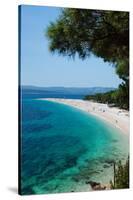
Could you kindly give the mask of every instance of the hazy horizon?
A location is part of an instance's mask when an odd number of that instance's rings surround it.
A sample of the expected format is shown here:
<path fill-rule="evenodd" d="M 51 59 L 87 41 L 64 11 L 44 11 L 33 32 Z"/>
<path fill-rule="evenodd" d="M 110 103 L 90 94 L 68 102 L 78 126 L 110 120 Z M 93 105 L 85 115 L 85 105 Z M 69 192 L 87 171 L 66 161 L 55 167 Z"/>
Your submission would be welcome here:
<path fill-rule="evenodd" d="M 86 87 L 82 86 L 84 87 L 80 86 L 57 86 L 59 85 L 55 86 L 57 85 L 52 86 L 54 85 L 49 86 L 45 86 L 35 85 L 21 85 L 21 87 L 35 87 L 48 88 L 49 87 L 50 88 L 51 87 L 58 88 L 62 87 L 60 88 L 115 88 L 117 87 L 113 87 L 99 86 L 84 86 Z"/>

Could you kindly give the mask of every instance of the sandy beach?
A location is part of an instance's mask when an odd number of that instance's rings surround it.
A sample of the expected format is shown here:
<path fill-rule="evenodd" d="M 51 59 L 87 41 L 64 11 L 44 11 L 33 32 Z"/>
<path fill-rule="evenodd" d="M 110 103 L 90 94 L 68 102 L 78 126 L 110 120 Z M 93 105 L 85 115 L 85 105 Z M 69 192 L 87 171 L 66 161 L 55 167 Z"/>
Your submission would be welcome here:
<path fill-rule="evenodd" d="M 123 133 L 128 135 L 129 133 L 129 111 L 124 110 L 114 107 L 110 107 L 106 104 L 97 103 L 85 100 L 75 99 L 70 99 L 52 98 L 43 98 L 40 100 L 46 100 L 64 104 L 76 107 L 77 108 L 87 112 L 96 116 L 106 121 L 107 121 L 116 127 L 120 129 Z"/>

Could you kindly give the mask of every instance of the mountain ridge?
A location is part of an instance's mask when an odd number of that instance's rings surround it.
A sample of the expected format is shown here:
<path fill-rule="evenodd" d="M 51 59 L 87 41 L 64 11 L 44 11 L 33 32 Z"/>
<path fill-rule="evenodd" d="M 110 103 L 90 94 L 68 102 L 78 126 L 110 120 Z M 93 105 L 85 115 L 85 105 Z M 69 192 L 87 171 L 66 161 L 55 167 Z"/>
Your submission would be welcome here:
<path fill-rule="evenodd" d="M 62 87 L 58 86 L 52 87 L 54 86 L 50 87 L 43 87 L 27 85 L 24 85 L 22 86 L 21 87 L 22 90 L 31 91 L 49 92 L 59 93 L 63 94 L 67 93 L 68 94 L 83 94 L 85 95 L 90 94 L 103 93 L 117 89 L 113 87 Z"/>

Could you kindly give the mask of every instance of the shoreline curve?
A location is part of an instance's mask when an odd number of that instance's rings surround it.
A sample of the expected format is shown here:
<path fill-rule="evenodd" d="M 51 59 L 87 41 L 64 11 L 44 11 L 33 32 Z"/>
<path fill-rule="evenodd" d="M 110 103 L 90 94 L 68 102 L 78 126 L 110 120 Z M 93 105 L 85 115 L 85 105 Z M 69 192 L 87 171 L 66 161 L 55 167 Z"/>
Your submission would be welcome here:
<path fill-rule="evenodd" d="M 98 103 L 90 101 L 79 99 L 72 99 L 54 98 L 41 98 L 37 100 L 45 100 L 53 102 L 60 103 L 71 106 L 86 112 L 98 117 L 103 120 L 108 122 L 117 128 L 121 130 L 121 132 L 127 135 L 129 135 L 129 111 L 120 109 L 115 107 L 110 107 L 106 104 Z"/>

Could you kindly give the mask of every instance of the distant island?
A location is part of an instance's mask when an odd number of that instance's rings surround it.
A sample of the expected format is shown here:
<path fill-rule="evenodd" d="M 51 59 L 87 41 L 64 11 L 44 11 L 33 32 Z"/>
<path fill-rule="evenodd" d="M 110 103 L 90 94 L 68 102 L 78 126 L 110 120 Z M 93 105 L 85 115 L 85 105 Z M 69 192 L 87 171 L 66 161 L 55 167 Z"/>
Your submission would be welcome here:
<path fill-rule="evenodd" d="M 66 94 L 85 95 L 83 96 L 89 95 L 93 95 L 99 93 L 105 93 L 111 91 L 113 91 L 117 88 L 109 87 L 47 87 L 31 86 L 23 86 L 25 85 L 21 86 L 21 89 L 26 91 L 29 92 L 33 92 L 37 91 L 42 93 L 47 92 L 48 94 L 48 92 L 52 93 L 51 92 L 59 94 Z"/>

